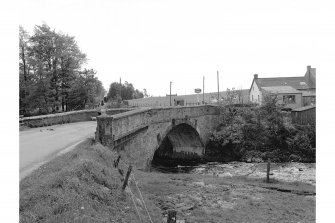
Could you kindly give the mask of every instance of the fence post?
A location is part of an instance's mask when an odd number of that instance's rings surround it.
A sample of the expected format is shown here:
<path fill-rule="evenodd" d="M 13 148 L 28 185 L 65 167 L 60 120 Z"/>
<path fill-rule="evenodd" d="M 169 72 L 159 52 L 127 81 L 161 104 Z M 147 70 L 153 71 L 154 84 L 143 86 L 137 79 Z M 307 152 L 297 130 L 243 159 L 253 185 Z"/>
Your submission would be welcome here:
<path fill-rule="evenodd" d="M 127 186 L 129 177 L 132 169 L 132 165 L 129 165 L 128 170 L 126 174 L 126 176 L 124 180 L 123 187 L 122 185 L 122 190 L 125 190 L 126 186 Z"/>
<path fill-rule="evenodd" d="M 270 173 L 270 159 L 268 159 L 267 168 L 267 178 L 266 182 L 269 183 L 270 181 L 269 177 Z"/>
<path fill-rule="evenodd" d="M 117 168 L 121 157 L 120 154 L 117 159 L 118 160 L 114 160 L 114 168 Z"/>
<path fill-rule="evenodd" d="M 174 210 L 168 210 L 168 214 L 167 223 L 176 223 L 176 211 Z"/>

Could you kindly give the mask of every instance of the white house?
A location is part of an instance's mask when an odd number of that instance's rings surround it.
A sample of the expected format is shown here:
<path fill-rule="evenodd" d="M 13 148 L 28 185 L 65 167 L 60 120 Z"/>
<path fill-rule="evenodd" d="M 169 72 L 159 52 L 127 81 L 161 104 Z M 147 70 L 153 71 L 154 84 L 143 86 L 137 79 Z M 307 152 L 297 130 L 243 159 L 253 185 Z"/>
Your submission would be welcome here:
<path fill-rule="evenodd" d="M 296 108 L 312 104 L 315 104 L 316 92 L 316 69 L 310 67 L 312 66 L 307 66 L 307 71 L 304 76 L 290 77 L 261 78 L 258 77 L 258 74 L 255 74 L 251 87 L 249 91 L 249 101 L 253 103 L 262 104 L 264 94 L 276 94 L 278 97 L 278 103 L 282 103 L 286 105 L 286 107 L 292 108 Z"/>

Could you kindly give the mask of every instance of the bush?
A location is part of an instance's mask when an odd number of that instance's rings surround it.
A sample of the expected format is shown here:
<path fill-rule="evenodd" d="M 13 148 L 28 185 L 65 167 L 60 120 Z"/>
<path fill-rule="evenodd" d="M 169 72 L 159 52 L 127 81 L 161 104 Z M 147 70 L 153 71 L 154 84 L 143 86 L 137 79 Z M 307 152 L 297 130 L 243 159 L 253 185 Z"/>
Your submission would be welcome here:
<path fill-rule="evenodd" d="M 263 157 L 264 157 L 262 152 L 261 152 L 257 150 L 253 150 L 249 151 L 245 151 L 241 159 L 241 161 L 246 162 L 255 162 L 259 163 L 260 162 L 264 162 Z"/>
<path fill-rule="evenodd" d="M 212 156 L 220 157 L 221 162 L 222 161 L 231 161 L 239 159 L 241 156 L 240 147 L 237 145 L 240 145 L 240 138 L 241 134 L 238 130 L 237 128 L 232 129 L 225 127 L 224 127 L 218 132 L 214 132 L 210 137 L 209 145 L 208 146 L 208 151 L 206 148 L 207 154 L 207 155 Z"/>
<path fill-rule="evenodd" d="M 290 153 L 300 157 L 301 162 L 315 162 L 315 149 L 312 149 L 312 146 L 309 135 L 305 133 L 307 132 L 302 131 L 298 131 L 296 135 L 295 134 L 292 138 L 288 138 L 287 142 L 288 144 Z"/>
<path fill-rule="evenodd" d="M 238 160 L 248 162 L 259 162 L 269 158 L 274 162 L 300 161 L 303 162 L 315 162 L 315 147 L 316 143 L 315 130 L 315 126 L 302 126 L 292 125 L 290 117 L 286 112 L 283 112 L 281 107 L 277 106 L 275 98 L 270 98 L 260 107 L 233 108 L 228 106 L 223 107 L 221 110 L 223 117 L 218 129 L 210 137 L 207 150 L 207 155 L 219 157 L 225 157 L 227 161 Z"/>

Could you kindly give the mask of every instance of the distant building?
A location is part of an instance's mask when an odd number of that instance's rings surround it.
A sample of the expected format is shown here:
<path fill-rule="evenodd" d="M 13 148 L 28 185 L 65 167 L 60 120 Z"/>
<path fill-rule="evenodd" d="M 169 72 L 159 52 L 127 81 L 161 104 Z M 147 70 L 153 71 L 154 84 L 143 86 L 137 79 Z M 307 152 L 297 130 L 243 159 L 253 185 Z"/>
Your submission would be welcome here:
<path fill-rule="evenodd" d="M 171 98 L 172 104 L 176 106 L 190 106 L 203 104 L 202 103 L 204 95 L 204 103 L 208 104 L 214 104 L 218 102 L 217 98 L 218 94 L 217 92 L 213 92 L 209 93 L 206 93 L 203 95 L 202 93 L 198 94 L 183 95 L 173 96 Z M 127 100 L 129 106 L 150 107 L 165 107 L 170 106 L 170 96 L 164 96 L 162 97 L 150 97 L 137 99 Z M 236 99 L 235 103 L 240 104 L 249 104 L 249 89 L 243 89 L 238 91 L 241 92 Z M 222 101 L 226 96 L 226 91 L 219 91 L 219 101 Z"/>
<path fill-rule="evenodd" d="M 259 78 L 257 73 L 255 75 L 251 87 L 249 91 L 249 100 L 253 103 L 262 104 L 264 94 L 274 94 L 278 96 L 278 103 L 285 104 L 286 107 L 293 108 L 297 108 L 309 105 L 315 105 L 316 101 L 316 68 L 311 68 L 311 66 L 307 66 L 307 71 L 304 76 L 292 77 L 286 77 L 264 78 Z"/>

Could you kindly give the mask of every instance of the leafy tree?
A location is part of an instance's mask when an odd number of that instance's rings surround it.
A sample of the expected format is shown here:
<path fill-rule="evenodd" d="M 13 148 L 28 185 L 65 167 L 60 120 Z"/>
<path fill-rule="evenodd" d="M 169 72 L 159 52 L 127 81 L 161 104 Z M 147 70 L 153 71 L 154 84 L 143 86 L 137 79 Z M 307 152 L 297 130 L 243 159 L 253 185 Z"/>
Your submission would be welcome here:
<path fill-rule="evenodd" d="M 143 98 L 144 96 L 143 92 L 139 91 L 139 90 L 134 88 L 132 84 L 126 81 L 125 84 L 120 83 L 116 82 L 111 83 L 109 89 L 107 96 L 107 100 L 128 100 L 132 99 Z M 121 89 L 121 97 L 120 94 L 120 87 Z"/>
<path fill-rule="evenodd" d="M 110 84 L 109 90 L 107 96 L 107 100 L 111 100 L 112 98 L 112 100 L 121 99 L 120 91 L 122 91 L 122 86 L 121 84 L 117 82 L 114 82 Z"/>
<path fill-rule="evenodd" d="M 80 51 L 74 37 L 53 30 L 45 24 L 35 26 L 33 35 L 29 36 L 27 32 L 20 26 L 20 33 L 19 55 L 20 61 L 20 112 L 27 114 L 30 113 L 49 113 L 55 111 L 56 105 L 64 111 L 88 107 L 92 107 L 97 101 L 101 101 L 105 91 L 100 81 L 95 77 L 96 71 L 89 69 L 82 70 L 82 66 L 86 61 L 86 55 Z"/>
<path fill-rule="evenodd" d="M 26 106 L 29 104 L 27 98 L 31 92 L 32 90 L 30 86 L 31 86 L 30 68 L 29 65 L 28 61 L 29 43 L 29 35 L 24 29 L 21 25 L 19 28 L 19 90 L 20 88 L 19 95 L 20 100 L 19 103 L 20 109 L 20 113 L 24 113 L 26 110 Z"/>

